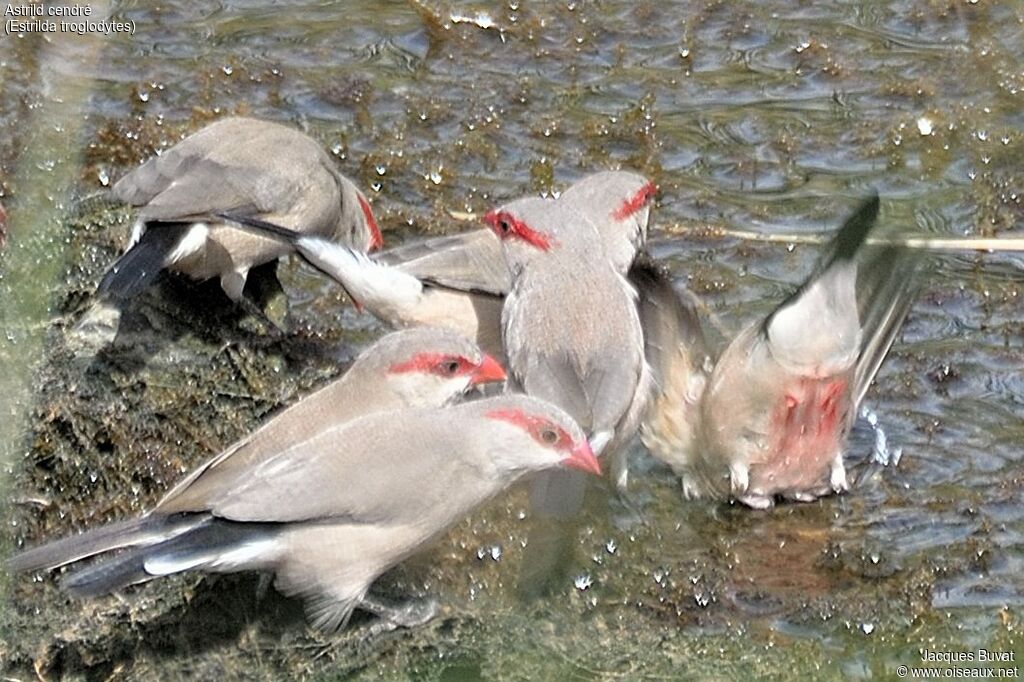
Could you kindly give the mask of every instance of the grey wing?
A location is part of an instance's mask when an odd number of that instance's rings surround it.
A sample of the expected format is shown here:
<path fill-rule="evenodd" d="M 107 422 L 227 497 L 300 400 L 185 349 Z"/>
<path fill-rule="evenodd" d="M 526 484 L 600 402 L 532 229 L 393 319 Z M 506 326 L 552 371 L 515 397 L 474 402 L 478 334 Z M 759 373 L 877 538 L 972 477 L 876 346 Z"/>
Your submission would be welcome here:
<path fill-rule="evenodd" d="M 861 349 L 855 366 L 853 406 L 859 405 L 897 335 L 921 286 L 924 259 L 920 252 L 904 248 L 866 247 L 864 261 L 859 263 L 857 289 L 858 311 L 863 332 Z"/>
<path fill-rule="evenodd" d="M 654 387 L 653 393 L 642 418 L 641 437 L 645 445 L 660 459 L 679 471 L 690 465 L 700 416 L 700 403 L 712 364 L 699 319 L 693 305 L 679 296 L 667 274 L 655 265 L 637 262 L 629 273 L 630 280 L 638 291 L 638 307 L 644 334 L 645 356 L 651 370 Z"/>
<path fill-rule="evenodd" d="M 655 381 L 663 389 L 693 371 L 700 371 L 712 359 L 699 317 L 692 302 L 683 298 L 675 289 L 667 272 L 652 262 L 636 261 L 627 276 L 638 293 L 638 309 L 644 336 L 645 355 Z"/>
<path fill-rule="evenodd" d="M 187 165 L 187 171 L 172 178 L 143 173 L 144 165 L 133 173 L 122 178 L 114 187 L 116 197 L 136 206 L 143 206 L 138 216 L 145 221 L 161 222 L 209 219 L 218 213 L 225 212 L 249 215 L 268 212 L 273 204 L 266 191 L 267 179 L 256 170 L 225 167 L 215 161 L 199 160 Z M 154 184 L 144 185 L 152 179 Z"/>
<path fill-rule="evenodd" d="M 380 254 L 377 259 L 388 264 L 393 265 L 425 282 L 447 288 L 503 296 L 511 289 L 511 277 L 499 241 L 488 229 L 482 229 L 470 232 L 434 238 L 400 246 Z"/>
<path fill-rule="evenodd" d="M 515 365 L 524 368 L 518 378 L 523 390 L 529 395 L 541 398 L 560 407 L 572 417 L 586 433 L 591 431 L 593 424 L 593 412 L 585 386 L 585 376 L 577 361 L 570 353 L 565 351 L 545 352 L 531 351 L 526 348 Z"/>
<path fill-rule="evenodd" d="M 245 478 L 237 479 L 235 486 L 209 498 L 209 510 L 216 516 L 230 520 L 252 522 L 293 522 L 326 519 L 345 519 L 360 523 L 407 520 L 415 521 L 440 502 L 446 491 L 460 484 L 465 475 L 456 445 L 437 432 L 407 419 L 399 421 L 394 413 L 380 413 L 322 430 L 304 441 L 258 463 Z M 408 441 L 395 437 L 395 423 L 416 433 L 416 438 Z M 406 500 L 402 505 L 394 505 L 394 499 Z"/>
<path fill-rule="evenodd" d="M 614 431 L 627 412 L 635 394 L 643 366 L 638 336 L 635 345 L 617 335 L 613 343 L 581 353 L 578 349 L 558 349 L 548 350 L 528 346 L 520 348 L 516 359 L 509 363 L 524 369 L 518 379 L 526 393 L 549 401 L 559 406 L 577 421 L 588 435 L 606 431 Z"/>

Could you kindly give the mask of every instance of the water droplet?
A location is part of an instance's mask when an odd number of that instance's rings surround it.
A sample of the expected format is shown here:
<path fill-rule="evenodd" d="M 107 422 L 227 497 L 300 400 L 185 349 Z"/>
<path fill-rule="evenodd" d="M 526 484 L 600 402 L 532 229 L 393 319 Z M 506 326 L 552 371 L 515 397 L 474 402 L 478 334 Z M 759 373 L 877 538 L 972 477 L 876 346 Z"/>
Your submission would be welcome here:
<path fill-rule="evenodd" d="M 593 582 L 592 577 L 588 574 L 582 574 L 574 577 L 574 585 L 578 590 L 582 591 L 586 590 L 592 586 Z"/>
<path fill-rule="evenodd" d="M 864 622 L 860 626 L 860 628 L 865 635 L 869 635 L 873 633 L 875 626 L 871 623 Z"/>
<path fill-rule="evenodd" d="M 376 173 L 380 176 L 384 176 L 385 175 L 387 171 L 387 167 L 384 165 L 377 165 L 375 168 Z"/>
<path fill-rule="evenodd" d="M 922 136 L 930 136 L 933 132 L 933 122 L 927 117 L 920 117 L 917 121 L 917 125 L 919 132 Z"/>
<path fill-rule="evenodd" d="M 981 141 L 987 141 L 988 137 L 988 132 L 985 130 L 978 130 L 976 134 L 977 139 Z"/>
<path fill-rule="evenodd" d="M 108 172 L 106 168 L 101 167 L 98 172 L 98 178 L 101 185 L 105 187 L 109 185 L 110 181 L 110 177 Z"/>
<path fill-rule="evenodd" d="M 222 69 L 223 73 L 228 76 L 232 75 L 233 71 L 233 67 L 229 65 L 226 65 L 222 67 Z"/>
<path fill-rule="evenodd" d="M 613 539 L 611 539 L 606 542 L 605 547 L 606 551 L 610 554 L 615 554 L 617 547 L 617 542 Z"/>
<path fill-rule="evenodd" d="M 138 96 L 140 101 L 145 103 L 149 101 L 150 97 L 150 93 L 149 92 L 141 91 L 143 92 L 139 92 Z"/>

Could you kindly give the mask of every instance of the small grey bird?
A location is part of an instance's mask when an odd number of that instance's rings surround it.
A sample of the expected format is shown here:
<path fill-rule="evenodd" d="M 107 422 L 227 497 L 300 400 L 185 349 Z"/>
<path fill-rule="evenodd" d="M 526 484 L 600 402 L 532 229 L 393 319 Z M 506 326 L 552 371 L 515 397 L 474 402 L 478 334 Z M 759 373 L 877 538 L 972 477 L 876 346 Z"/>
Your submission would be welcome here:
<path fill-rule="evenodd" d="M 233 300 L 244 304 L 243 292 L 249 271 L 293 251 L 287 244 L 237 229 L 220 214 L 253 217 L 272 221 L 302 233 L 345 244 L 361 252 L 381 247 L 382 238 L 366 197 L 336 169 L 332 159 L 313 139 L 288 126 L 250 118 L 232 117 L 216 121 L 131 171 L 112 187 L 114 198 L 140 208 L 127 249 L 102 279 L 97 290 L 100 301 L 107 304 L 87 314 L 85 323 L 116 330 L 119 317 L 116 305 L 140 293 L 163 269 L 180 272 L 195 280 L 219 278 L 222 289 Z"/>
<path fill-rule="evenodd" d="M 693 419 L 692 392 L 680 403 L 662 400 L 661 411 L 676 411 L 681 417 L 649 416 L 644 428 L 648 447 L 681 475 L 687 497 L 734 498 L 754 508 L 769 508 L 777 496 L 802 502 L 849 488 L 842 454 L 857 408 L 897 334 L 918 289 L 920 258 L 900 247 L 866 247 L 863 242 L 876 223 L 880 204 L 876 195 L 864 203 L 842 227 L 809 280 L 764 319 L 748 327 L 737 336 L 717 360 L 701 399 L 697 419 Z M 683 371 L 682 385 L 694 364 Z"/>
<path fill-rule="evenodd" d="M 601 470 L 579 426 L 559 408 L 526 396 L 507 395 L 441 408 L 414 408 L 380 412 L 318 430 L 297 448 L 285 448 L 251 466 L 229 486 L 209 491 L 188 504 L 178 495 L 173 511 L 162 506 L 139 519 L 113 524 L 14 556 L 9 565 L 13 570 L 38 570 L 120 550 L 106 561 L 95 563 L 65 577 L 62 585 L 79 595 L 93 595 L 182 571 L 226 572 L 261 570 L 276 574 L 275 586 L 285 594 L 302 596 L 314 626 L 332 630 L 344 625 L 355 607 L 372 612 L 391 625 L 414 626 L 432 617 L 434 609 L 386 605 L 368 592 L 376 577 L 411 555 L 525 474 L 550 468 L 571 467 L 598 474 Z"/>
<path fill-rule="evenodd" d="M 586 431 L 596 452 L 602 455 L 618 452 L 634 433 L 649 391 L 649 375 L 644 356 L 643 334 L 637 310 L 635 290 L 613 263 L 594 247 L 602 242 L 592 221 L 566 204 L 520 200 L 489 212 L 484 218 L 501 241 L 513 282 L 502 313 L 503 337 L 510 375 L 527 394 L 543 398 L 565 409 Z M 625 460 L 613 459 L 613 477 L 620 488 L 626 484 Z M 563 501 L 549 499 L 557 508 Z"/>

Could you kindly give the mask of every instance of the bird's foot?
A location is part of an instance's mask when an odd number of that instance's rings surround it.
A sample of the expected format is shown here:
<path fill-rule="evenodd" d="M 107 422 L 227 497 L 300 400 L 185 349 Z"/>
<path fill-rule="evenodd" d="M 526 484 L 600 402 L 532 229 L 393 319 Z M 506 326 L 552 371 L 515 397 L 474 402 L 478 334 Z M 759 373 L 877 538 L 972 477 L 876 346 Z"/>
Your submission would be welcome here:
<path fill-rule="evenodd" d="M 101 300 L 94 303 L 73 328 L 69 332 L 66 338 L 66 344 L 68 349 L 75 358 L 88 362 L 92 360 L 101 349 L 113 342 L 119 330 L 121 311 L 118 306 Z"/>
<path fill-rule="evenodd" d="M 237 301 L 247 314 L 246 319 L 242 320 L 240 326 L 249 331 L 262 335 L 270 337 L 275 341 L 284 338 L 287 330 L 280 324 L 269 316 L 267 312 L 250 299 L 243 297 Z"/>
<path fill-rule="evenodd" d="M 359 602 L 359 608 L 376 616 L 377 620 L 372 627 L 373 634 L 388 632 L 398 628 L 411 628 L 418 627 L 432 620 L 437 614 L 439 610 L 437 599 L 413 599 L 397 604 L 389 604 L 379 598 L 368 594 Z"/>
<path fill-rule="evenodd" d="M 766 510 L 774 507 L 774 501 L 772 497 L 767 495 L 752 492 L 741 496 L 737 496 L 736 500 L 749 507 L 758 510 Z"/>
<path fill-rule="evenodd" d="M 729 466 L 730 476 L 730 483 L 732 495 L 739 498 L 747 494 L 749 486 L 749 468 L 744 462 L 734 462 Z"/>
<path fill-rule="evenodd" d="M 687 500 L 696 500 L 701 498 L 701 486 L 695 477 L 689 473 L 683 473 L 681 476 L 681 482 L 684 498 Z"/>
<path fill-rule="evenodd" d="M 792 491 L 784 494 L 784 497 L 788 500 L 803 503 L 815 502 L 821 495 L 822 493 L 806 491 Z M 825 491 L 826 494 L 831 491 Z"/>

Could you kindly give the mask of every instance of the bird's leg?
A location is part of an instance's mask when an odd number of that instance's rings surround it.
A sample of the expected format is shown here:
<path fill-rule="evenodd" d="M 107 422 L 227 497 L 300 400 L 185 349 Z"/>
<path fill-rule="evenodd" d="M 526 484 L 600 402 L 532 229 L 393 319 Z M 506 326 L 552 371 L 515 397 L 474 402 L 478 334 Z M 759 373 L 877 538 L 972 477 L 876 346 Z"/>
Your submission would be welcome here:
<path fill-rule="evenodd" d="M 629 469 L 628 452 L 628 448 L 621 448 L 611 456 L 610 467 L 610 476 L 617 492 L 621 495 L 625 495 L 628 489 Z"/>
<path fill-rule="evenodd" d="M 434 618 L 439 609 L 437 601 L 431 598 L 425 599 L 413 599 L 397 604 L 389 604 L 379 598 L 368 593 L 363 597 L 358 606 L 362 610 L 372 613 L 380 620 L 373 625 L 375 632 L 386 632 L 400 627 L 405 628 L 411 628 L 421 626 Z"/>
<path fill-rule="evenodd" d="M 267 325 L 269 333 L 279 335 L 284 331 L 275 323 L 259 305 L 246 296 L 244 292 L 249 271 L 231 271 L 222 274 L 220 278 L 220 284 L 226 295 L 249 315 L 260 322 Z"/>
<path fill-rule="evenodd" d="M 255 590 L 255 598 L 257 604 L 261 603 L 266 596 L 273 581 L 273 574 L 267 573 L 260 573 L 258 579 Z"/>
<path fill-rule="evenodd" d="M 264 317 L 281 330 L 286 329 L 285 320 L 288 312 L 287 297 L 278 277 L 277 272 L 279 261 L 275 260 L 255 267 L 250 271 L 247 280 L 246 289 L 247 293 L 261 310 Z"/>
<path fill-rule="evenodd" d="M 840 493 L 848 491 L 850 487 L 847 478 L 841 450 L 837 451 L 831 463 L 830 474 L 830 483 L 833 491 Z"/>

